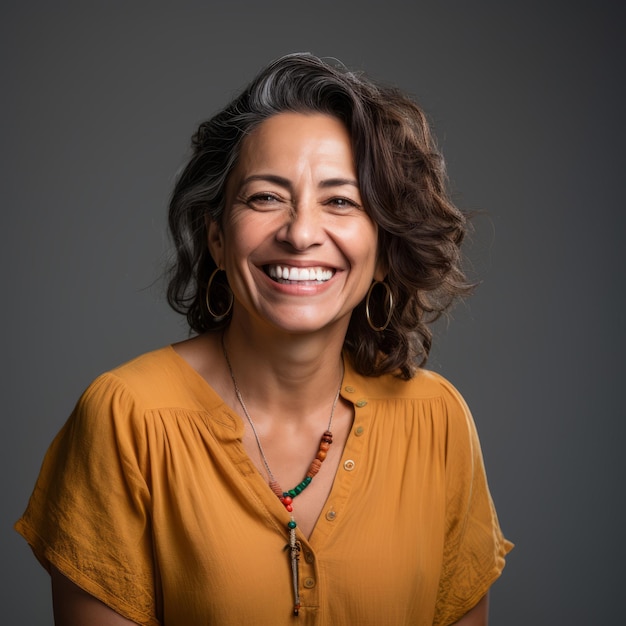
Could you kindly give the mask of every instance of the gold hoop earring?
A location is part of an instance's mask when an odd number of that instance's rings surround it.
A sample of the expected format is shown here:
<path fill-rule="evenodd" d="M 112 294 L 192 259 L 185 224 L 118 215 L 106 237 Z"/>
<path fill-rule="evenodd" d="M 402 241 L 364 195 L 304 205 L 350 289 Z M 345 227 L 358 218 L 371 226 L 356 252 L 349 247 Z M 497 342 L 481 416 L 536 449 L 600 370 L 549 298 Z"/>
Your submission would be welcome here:
<path fill-rule="evenodd" d="M 217 273 L 222 270 L 218 267 L 212 272 L 207 285 L 205 296 L 206 307 L 211 316 L 213 317 L 215 322 L 221 321 L 229 315 L 233 307 L 234 297 L 232 292 L 227 284 L 219 285 L 223 290 L 229 292 L 229 303 L 225 312 L 219 314 L 215 313 L 211 307 L 209 296 L 214 279 Z"/>
<path fill-rule="evenodd" d="M 393 295 L 389 286 L 383 281 L 374 280 L 371 285 L 366 295 L 365 308 L 367 322 L 371 329 L 378 332 L 384 331 L 388 326 L 392 317 L 394 309 L 394 304 Z M 385 298 L 385 305 L 387 309 L 387 318 L 382 326 L 375 326 L 371 319 L 370 306 L 370 301 L 373 290 L 378 285 L 383 285 L 386 291 Z"/>

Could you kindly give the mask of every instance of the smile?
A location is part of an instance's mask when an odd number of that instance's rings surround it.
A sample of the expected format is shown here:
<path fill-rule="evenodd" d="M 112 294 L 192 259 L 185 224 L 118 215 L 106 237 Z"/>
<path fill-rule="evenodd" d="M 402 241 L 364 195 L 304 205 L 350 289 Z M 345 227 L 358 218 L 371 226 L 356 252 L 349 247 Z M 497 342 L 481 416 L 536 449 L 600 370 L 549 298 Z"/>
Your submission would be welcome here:
<path fill-rule="evenodd" d="M 309 267 L 303 268 L 290 266 L 274 265 L 269 265 L 264 267 L 266 272 L 273 280 L 281 283 L 290 282 L 313 282 L 322 283 L 331 279 L 334 274 L 334 270 L 322 267 Z"/>

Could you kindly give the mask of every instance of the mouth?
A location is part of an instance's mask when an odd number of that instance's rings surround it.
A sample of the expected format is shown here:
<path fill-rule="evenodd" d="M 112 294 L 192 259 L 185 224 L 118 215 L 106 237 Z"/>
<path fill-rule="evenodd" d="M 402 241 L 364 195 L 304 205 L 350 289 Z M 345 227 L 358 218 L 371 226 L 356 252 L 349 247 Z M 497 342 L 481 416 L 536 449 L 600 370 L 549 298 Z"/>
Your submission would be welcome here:
<path fill-rule="evenodd" d="M 314 267 L 298 267 L 282 265 L 266 265 L 263 269 L 268 276 L 273 280 L 282 284 L 306 283 L 313 284 L 319 284 L 324 283 L 331 279 L 336 271 L 327 267 L 318 266 Z"/>

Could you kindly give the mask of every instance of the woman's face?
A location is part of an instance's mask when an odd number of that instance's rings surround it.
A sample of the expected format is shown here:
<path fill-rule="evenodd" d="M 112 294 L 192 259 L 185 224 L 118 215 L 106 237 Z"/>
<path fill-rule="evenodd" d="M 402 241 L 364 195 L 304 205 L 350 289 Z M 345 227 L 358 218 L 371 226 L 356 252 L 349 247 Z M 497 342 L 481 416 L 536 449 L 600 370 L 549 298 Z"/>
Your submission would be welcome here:
<path fill-rule="evenodd" d="M 359 189 L 349 134 L 342 122 L 331 116 L 320 114 L 281 113 L 264 121 L 243 142 L 238 163 L 229 178 L 226 191 L 226 204 L 221 227 L 212 221 L 208 223 L 210 252 L 217 264 L 225 270 L 235 297 L 233 320 L 248 318 L 248 322 L 261 321 L 288 332 L 302 333 L 313 332 L 331 325 L 346 329 L 352 310 L 364 297 L 377 269 L 377 228 L 364 209 Z"/>

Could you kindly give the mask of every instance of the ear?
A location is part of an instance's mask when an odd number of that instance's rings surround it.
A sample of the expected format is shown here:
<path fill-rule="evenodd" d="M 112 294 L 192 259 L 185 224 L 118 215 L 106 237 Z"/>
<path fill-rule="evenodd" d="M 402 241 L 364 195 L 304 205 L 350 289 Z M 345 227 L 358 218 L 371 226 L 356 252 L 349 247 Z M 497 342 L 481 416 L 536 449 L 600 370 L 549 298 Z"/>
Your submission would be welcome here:
<path fill-rule="evenodd" d="M 214 220 L 207 214 L 205 217 L 205 222 L 207 233 L 207 243 L 210 254 L 218 268 L 222 268 L 223 252 L 224 245 L 223 238 L 223 233 L 220 224 Z"/>
<path fill-rule="evenodd" d="M 388 273 L 387 265 L 384 259 L 379 254 L 377 259 L 373 277 L 376 281 L 383 282 Z"/>
<path fill-rule="evenodd" d="M 383 282 L 387 274 L 380 266 L 377 266 L 377 267 L 374 273 L 374 280 L 378 281 L 379 282 Z"/>

